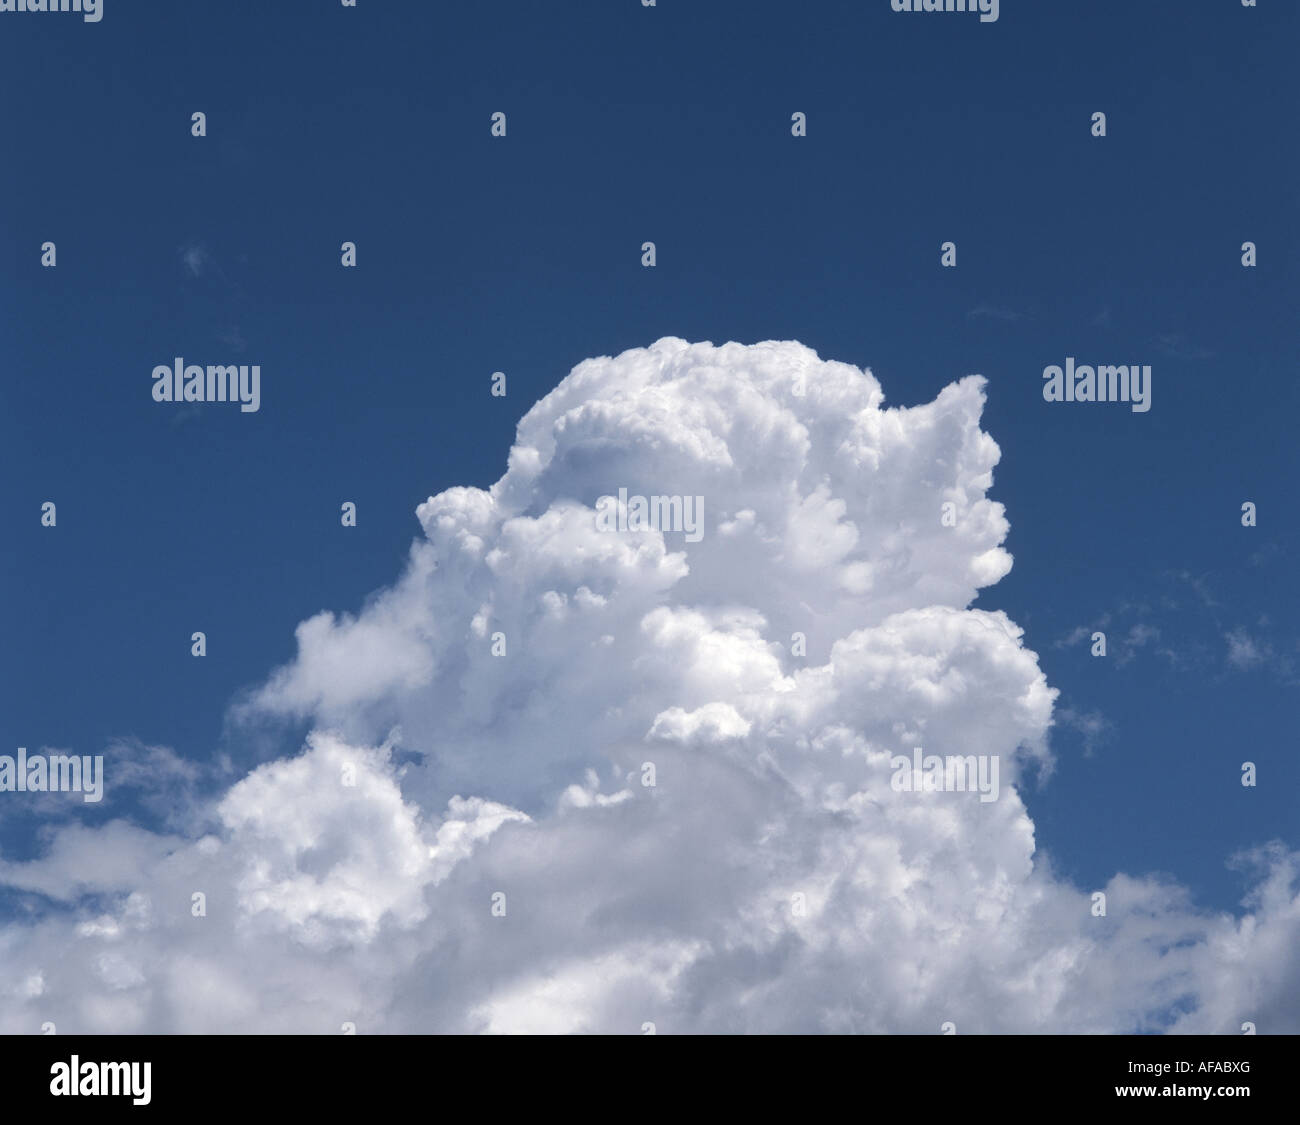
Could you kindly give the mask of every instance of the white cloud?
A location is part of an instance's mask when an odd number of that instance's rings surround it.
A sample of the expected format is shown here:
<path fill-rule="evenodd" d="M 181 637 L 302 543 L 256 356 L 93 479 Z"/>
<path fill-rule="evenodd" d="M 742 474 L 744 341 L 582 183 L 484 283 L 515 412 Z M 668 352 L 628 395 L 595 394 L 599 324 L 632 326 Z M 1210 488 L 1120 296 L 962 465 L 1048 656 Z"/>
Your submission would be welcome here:
<path fill-rule="evenodd" d="M 196 278 L 202 276 L 211 262 L 211 257 L 206 248 L 195 242 L 189 242 L 180 248 L 179 253 L 183 265 L 190 276 Z"/>
<path fill-rule="evenodd" d="M 1225 637 L 1228 647 L 1227 659 L 1230 664 L 1239 669 L 1248 669 L 1262 663 L 1269 655 L 1267 645 L 1262 644 L 1252 637 L 1243 629 L 1239 628 L 1228 632 Z"/>
<path fill-rule="evenodd" d="M 987 498 L 1000 450 L 979 428 L 984 381 L 969 376 L 920 407 L 887 409 L 875 378 L 791 343 L 709 346 L 665 338 L 649 348 L 586 361 L 522 419 L 506 473 L 491 489 L 451 488 L 418 507 L 424 533 L 399 580 L 356 615 L 320 614 L 298 627 L 298 654 L 241 707 L 244 719 L 309 719 L 316 731 L 298 756 L 264 764 L 228 789 L 211 809 L 211 831 L 162 836 L 124 823 L 58 829 L 40 859 L 0 864 L 0 882 L 60 901 L 0 930 L 0 1031 L 32 1030 L 51 1018 L 65 1031 L 335 1031 L 347 1020 L 363 1031 L 641 1031 L 877 1031 L 934 1032 L 949 1019 L 963 1032 L 1181 1030 L 1300 1030 L 1278 993 L 1297 986 L 1296 858 L 1279 849 L 1258 853 L 1257 895 L 1242 918 L 1201 914 L 1177 885 L 1117 874 L 1107 887 L 1108 916 L 1093 918 L 1089 892 L 1057 879 L 1041 856 L 1020 792 L 1027 767 L 1047 775 L 1054 695 L 1014 622 L 969 604 L 1010 569 L 1003 507 Z M 894 792 L 889 758 L 918 746 L 935 755 L 997 755 L 1002 795 Z M 598 532 L 593 505 L 622 487 L 635 494 L 704 496 L 705 535 L 696 543 L 673 531 Z"/>

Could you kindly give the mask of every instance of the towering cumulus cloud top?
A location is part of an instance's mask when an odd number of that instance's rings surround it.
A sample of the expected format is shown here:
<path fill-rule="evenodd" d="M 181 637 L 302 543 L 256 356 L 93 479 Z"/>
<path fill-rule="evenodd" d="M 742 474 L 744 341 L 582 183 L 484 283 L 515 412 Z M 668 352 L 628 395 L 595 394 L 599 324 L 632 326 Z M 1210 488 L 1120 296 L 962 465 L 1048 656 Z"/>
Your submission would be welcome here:
<path fill-rule="evenodd" d="M 363 1031 L 896 1031 L 1018 1031 L 1237 1030 L 1241 1019 L 1295 1021 L 1274 997 L 1297 985 L 1288 961 L 1252 954 L 1296 939 L 1295 858 L 1277 848 L 1260 851 L 1258 891 L 1245 918 L 1200 915 L 1176 885 L 1122 875 L 1086 891 L 1057 879 L 1040 855 L 1021 793 L 1050 775 L 1048 740 L 1054 696 L 1016 624 L 971 602 L 1010 570 L 1003 506 L 987 498 L 1000 450 L 980 428 L 984 380 L 967 376 L 921 406 L 889 408 L 874 376 L 788 341 L 715 347 L 666 337 L 650 347 L 583 362 L 521 420 L 506 473 L 491 489 L 450 488 L 418 506 L 422 530 L 403 575 L 355 615 L 319 614 L 298 626 L 298 654 L 238 708 L 242 720 L 304 719 L 312 729 L 306 748 L 193 801 L 166 835 L 119 821 L 95 829 L 64 825 L 40 859 L 0 865 L 0 882 L 64 894 L 64 905 L 3 931 L 8 963 L 0 1030 L 18 1031 L 56 1005 L 72 1030 L 335 1030 L 347 1020 Z M 73 858 L 92 848 L 94 870 L 73 872 Z M 1097 889 L 1108 894 L 1105 917 L 1090 909 Z M 209 905 L 200 918 L 189 907 L 197 890 Z"/>

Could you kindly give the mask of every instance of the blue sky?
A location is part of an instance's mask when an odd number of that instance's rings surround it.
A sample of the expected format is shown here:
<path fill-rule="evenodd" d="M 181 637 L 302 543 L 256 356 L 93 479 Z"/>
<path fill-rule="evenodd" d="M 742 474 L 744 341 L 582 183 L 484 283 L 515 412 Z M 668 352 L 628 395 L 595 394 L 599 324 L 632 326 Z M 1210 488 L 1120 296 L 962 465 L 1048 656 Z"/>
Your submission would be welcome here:
<path fill-rule="evenodd" d="M 296 750 L 307 725 L 253 738 L 226 721 L 229 705 L 294 655 L 294 626 L 322 609 L 354 611 L 402 569 L 420 501 L 456 484 L 487 487 L 501 475 L 519 418 L 578 362 L 675 336 L 694 341 L 800 340 L 824 358 L 871 368 L 891 405 L 918 405 L 970 372 L 989 379 L 982 426 L 1002 447 L 990 497 L 1006 505 L 1014 569 L 974 604 L 1007 611 L 1059 692 L 1054 775 L 1026 797 L 1040 850 L 1082 888 L 1121 872 L 1170 872 L 1205 908 L 1234 909 L 1246 884 L 1225 857 L 1273 838 L 1299 847 L 1295 742 L 1300 639 L 1296 587 L 1297 158 L 1291 139 L 1300 8 L 1283 3 L 1004 3 L 996 24 L 961 15 L 895 14 L 882 2 L 634 4 L 127 4 L 108 0 L 98 25 L 70 15 L 0 14 L 0 149 L 7 157 L 0 249 L 4 545 L 0 745 L 99 751 L 132 737 L 205 762 L 227 752 L 243 769 Z M 197 363 L 259 363 L 262 409 L 164 407 L 150 400 L 150 370 L 178 355 Z M 1066 360 L 1153 366 L 1153 409 L 1044 403 L 1041 371 Z M 25 859 L 40 849 L 28 819 L 5 818 L 0 852 Z M 1105 627 L 1112 653 L 1095 660 L 1077 630 Z M 358 503 L 358 528 L 339 527 L 341 501 Z M 339 268 L 342 241 L 358 244 L 358 269 Z M 1258 763 L 1258 788 L 1238 785 L 1241 761 Z M 39 526 L 42 501 L 58 503 L 58 529 Z M 40 243 L 57 242 L 58 268 L 40 268 Z M 207 631 L 208 657 L 188 655 L 194 629 Z M 957 243 L 957 269 L 940 268 L 940 243 Z M 507 373 L 508 397 L 488 395 L 492 371 Z M 488 135 L 492 112 L 508 114 L 507 138 Z M 657 243 L 657 268 L 640 267 L 642 241 Z M 808 137 L 790 136 L 792 112 L 808 114 Z M 1258 244 L 1258 268 L 1241 267 L 1244 240 Z M 190 136 L 192 112 L 207 113 L 208 136 Z M 1089 135 L 1095 110 L 1108 114 L 1108 136 Z M 1258 505 L 1258 527 L 1240 526 L 1245 500 Z"/>

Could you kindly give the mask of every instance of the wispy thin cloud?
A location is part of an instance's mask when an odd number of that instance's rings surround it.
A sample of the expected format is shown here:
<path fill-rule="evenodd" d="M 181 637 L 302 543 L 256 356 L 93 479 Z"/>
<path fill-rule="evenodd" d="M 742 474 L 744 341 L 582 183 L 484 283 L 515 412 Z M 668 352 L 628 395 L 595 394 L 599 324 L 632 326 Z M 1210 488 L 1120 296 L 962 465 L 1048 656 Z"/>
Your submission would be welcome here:
<path fill-rule="evenodd" d="M 201 244 L 194 242 L 190 242 L 179 248 L 179 254 L 182 265 L 190 276 L 197 278 L 203 276 L 208 270 L 212 262 L 210 253 Z"/>
<path fill-rule="evenodd" d="M 1114 730 L 1114 724 L 1097 710 L 1084 711 L 1068 706 L 1057 708 L 1054 714 L 1054 721 L 1059 727 L 1077 732 L 1082 739 L 1085 757 L 1092 757 L 1097 747 L 1110 738 Z"/>
<path fill-rule="evenodd" d="M 994 320 L 1007 323 L 1012 323 L 1027 319 L 1027 315 L 1016 310 L 1004 307 L 981 303 L 967 312 L 966 316 L 968 320 L 983 319 Z"/>
<path fill-rule="evenodd" d="M 1213 352 L 1177 333 L 1160 333 L 1154 337 L 1153 344 L 1161 353 L 1170 357 L 1182 360 L 1205 360 L 1213 357 Z"/>

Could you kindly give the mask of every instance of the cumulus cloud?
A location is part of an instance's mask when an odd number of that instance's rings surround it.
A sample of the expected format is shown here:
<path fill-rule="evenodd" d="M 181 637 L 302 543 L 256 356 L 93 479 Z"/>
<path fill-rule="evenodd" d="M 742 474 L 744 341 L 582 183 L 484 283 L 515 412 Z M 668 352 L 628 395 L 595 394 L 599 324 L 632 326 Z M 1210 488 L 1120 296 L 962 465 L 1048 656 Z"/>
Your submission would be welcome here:
<path fill-rule="evenodd" d="M 1103 888 L 1074 888 L 1038 854 L 1022 791 L 1048 778 L 1055 692 L 1007 615 L 971 604 L 1011 569 L 1004 508 L 988 497 L 1000 449 L 980 428 L 985 382 L 967 376 L 918 407 L 888 407 L 873 375 L 790 342 L 716 346 L 673 340 L 580 364 L 521 420 L 505 474 L 490 489 L 452 488 L 425 501 L 406 571 L 358 614 L 321 614 L 298 626 L 298 654 L 239 706 L 245 727 L 306 722 L 313 732 L 299 754 L 260 765 L 166 834 L 117 820 L 58 828 L 39 857 L 0 863 L 0 883 L 40 900 L 0 933 L 0 1031 L 30 1030 L 51 1019 L 66 1031 L 336 1031 L 347 1020 L 363 1031 L 603 1032 L 746 1031 L 936 1032 L 949 1019 L 963 1032 L 1185 1030 L 1295 1030 L 1296 939 L 1300 934 L 1296 857 L 1276 847 L 1252 854 L 1256 888 L 1241 917 L 1203 914 L 1177 884 L 1119 873 Z M 893 761 L 921 746 L 926 754 L 998 758 L 1000 795 L 897 789 Z M 618 493 L 701 499 L 705 533 L 697 542 L 669 527 L 601 531 L 595 505 Z M 1093 916 L 1091 890 L 1106 891 L 1107 915 Z"/>

